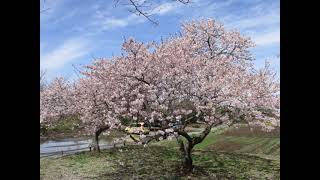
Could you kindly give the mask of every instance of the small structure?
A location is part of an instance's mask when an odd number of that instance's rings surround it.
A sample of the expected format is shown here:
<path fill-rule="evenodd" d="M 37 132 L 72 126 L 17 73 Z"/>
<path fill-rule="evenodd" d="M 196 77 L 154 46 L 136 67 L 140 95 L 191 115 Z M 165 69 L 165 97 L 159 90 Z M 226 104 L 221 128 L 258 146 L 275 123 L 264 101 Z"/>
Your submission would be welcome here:
<path fill-rule="evenodd" d="M 93 142 L 88 145 L 89 149 L 89 151 L 93 151 L 91 150 L 95 151 L 96 149 L 96 144 Z"/>

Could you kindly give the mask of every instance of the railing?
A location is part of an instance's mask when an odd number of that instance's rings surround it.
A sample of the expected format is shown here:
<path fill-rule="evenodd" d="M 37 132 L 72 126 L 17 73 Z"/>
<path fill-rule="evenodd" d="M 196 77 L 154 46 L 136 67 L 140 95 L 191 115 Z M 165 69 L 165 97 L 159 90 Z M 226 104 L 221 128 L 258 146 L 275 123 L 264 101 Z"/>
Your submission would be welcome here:
<path fill-rule="evenodd" d="M 74 154 L 79 152 L 90 151 L 91 151 L 92 147 L 88 146 L 89 147 L 75 149 L 62 151 L 58 151 L 47 153 L 40 153 L 40 158 L 47 157 L 60 157 L 69 155 Z M 99 145 L 100 149 L 109 149 L 117 147 L 125 146 L 125 143 L 115 143 L 112 145 Z"/>

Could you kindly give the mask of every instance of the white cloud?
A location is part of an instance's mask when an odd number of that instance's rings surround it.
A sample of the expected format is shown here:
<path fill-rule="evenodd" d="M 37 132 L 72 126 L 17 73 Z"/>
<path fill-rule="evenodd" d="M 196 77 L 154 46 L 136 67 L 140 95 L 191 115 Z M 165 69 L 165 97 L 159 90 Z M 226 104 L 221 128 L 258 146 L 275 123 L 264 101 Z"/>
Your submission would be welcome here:
<path fill-rule="evenodd" d="M 256 28 L 261 28 L 273 26 L 279 26 L 280 22 L 280 10 L 278 2 L 264 2 L 260 0 L 242 1 L 244 0 L 230 0 L 214 1 L 214 2 L 203 0 L 196 0 L 191 6 L 194 8 L 199 10 L 192 13 L 192 19 L 196 19 L 206 17 L 213 17 L 224 24 L 227 27 L 240 30 L 246 30 Z M 234 8 L 240 4 L 244 4 L 242 8 Z"/>
<path fill-rule="evenodd" d="M 159 16 L 163 15 L 168 14 L 168 13 L 178 9 L 183 4 L 176 2 L 172 2 L 170 3 L 164 3 L 158 6 L 154 9 L 152 10 L 150 14 L 155 15 L 161 15 Z"/>
<path fill-rule="evenodd" d="M 278 30 L 276 31 L 270 32 L 258 35 L 257 35 L 252 38 L 254 42 L 255 42 L 257 46 L 263 46 L 272 44 L 276 43 L 280 43 L 280 31 Z"/>
<path fill-rule="evenodd" d="M 42 68 L 48 70 L 58 69 L 58 68 L 62 67 L 66 64 L 78 59 L 88 54 L 89 50 L 88 47 L 88 43 L 86 40 L 79 38 L 74 38 L 64 41 L 61 45 L 54 49 L 50 52 L 40 54 L 40 63 Z"/>
<path fill-rule="evenodd" d="M 106 30 L 110 29 L 117 28 L 125 27 L 129 25 L 137 24 L 145 22 L 146 20 L 145 18 L 134 14 L 132 14 L 124 18 L 121 18 L 107 17 L 103 19 L 99 20 L 95 22 L 94 21 L 94 26 L 98 27 L 98 31 L 102 30 Z"/>
<path fill-rule="evenodd" d="M 233 19 L 232 22 L 227 23 L 227 26 L 234 27 L 232 28 L 244 29 L 253 28 L 270 25 L 279 24 L 280 22 L 280 14 L 273 12 L 275 13 L 267 14 L 251 18 L 241 18 L 243 19 L 235 18 L 231 18 Z"/>
<path fill-rule="evenodd" d="M 95 12 L 94 19 L 92 24 L 94 27 L 98 27 L 99 29 L 106 30 L 116 28 L 126 27 L 130 25 L 138 24 L 143 23 L 148 21 L 145 17 L 136 15 L 136 14 L 131 13 L 131 14 L 125 17 L 121 18 L 117 18 L 113 16 L 110 16 L 110 13 L 99 10 Z M 176 2 L 172 2 L 170 3 L 164 3 L 159 5 L 159 4 L 154 5 L 155 8 L 150 11 L 146 11 L 147 14 L 151 16 L 151 18 L 155 18 L 153 16 L 155 15 L 162 16 L 167 14 L 176 10 L 181 6 L 183 5 L 183 4 Z M 123 11 L 127 11 L 124 8 Z"/>
<path fill-rule="evenodd" d="M 106 19 L 103 23 L 103 27 L 106 27 L 103 29 L 107 29 L 113 27 L 124 27 L 128 25 L 130 23 L 126 20 L 128 19 L 122 19 L 108 18 L 110 19 Z"/>

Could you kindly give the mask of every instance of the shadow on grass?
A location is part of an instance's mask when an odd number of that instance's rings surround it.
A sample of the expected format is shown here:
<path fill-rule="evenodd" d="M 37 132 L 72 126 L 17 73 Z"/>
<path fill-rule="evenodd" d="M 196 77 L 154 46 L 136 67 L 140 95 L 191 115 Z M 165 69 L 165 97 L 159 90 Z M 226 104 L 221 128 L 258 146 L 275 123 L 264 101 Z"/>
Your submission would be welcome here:
<path fill-rule="evenodd" d="M 127 152 L 125 148 L 120 152 L 112 155 L 113 160 L 117 162 L 114 167 L 116 171 L 106 172 L 96 177 L 96 179 L 271 179 L 278 179 L 280 172 L 280 166 L 270 160 L 252 156 L 230 153 L 219 153 L 211 151 L 198 151 L 193 153 L 194 164 L 195 166 L 194 171 L 190 174 L 185 174 L 181 169 L 180 153 L 176 149 L 154 146 L 150 147 L 144 148 L 138 147 L 130 148 L 131 154 L 124 153 L 122 152 Z"/>

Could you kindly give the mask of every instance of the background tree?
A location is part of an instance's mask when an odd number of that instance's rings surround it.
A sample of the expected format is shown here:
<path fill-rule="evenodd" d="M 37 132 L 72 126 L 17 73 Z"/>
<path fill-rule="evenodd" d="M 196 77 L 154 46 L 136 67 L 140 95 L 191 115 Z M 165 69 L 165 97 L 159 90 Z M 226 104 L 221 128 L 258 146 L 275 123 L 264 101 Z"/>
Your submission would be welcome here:
<path fill-rule="evenodd" d="M 119 119 L 114 115 L 116 115 L 113 110 L 110 106 L 112 106 L 110 99 L 110 93 L 112 93 L 109 87 L 112 87 L 108 84 L 103 84 L 96 79 L 88 77 L 89 78 L 81 78 L 75 86 L 76 91 L 75 92 L 75 102 L 76 112 L 79 114 L 80 118 L 85 125 L 87 132 L 94 134 L 95 150 L 100 153 L 99 139 L 99 135 L 100 136 L 102 132 L 108 129 L 117 128 L 118 125 L 120 125 Z"/>
<path fill-rule="evenodd" d="M 58 120 L 75 113 L 73 90 L 71 85 L 64 78 L 60 77 L 55 79 L 49 84 L 41 91 L 40 92 L 40 123 L 48 123 L 49 125 L 53 123 Z"/>
<path fill-rule="evenodd" d="M 40 91 L 43 91 L 46 85 L 46 80 L 45 76 L 46 72 L 42 70 L 40 70 Z"/>

